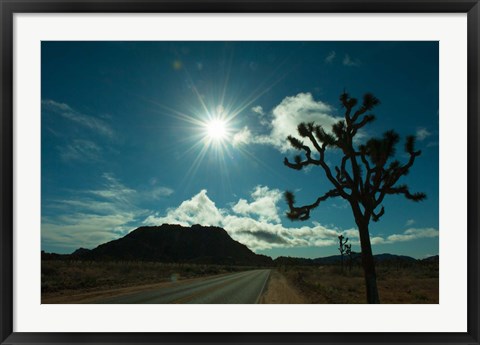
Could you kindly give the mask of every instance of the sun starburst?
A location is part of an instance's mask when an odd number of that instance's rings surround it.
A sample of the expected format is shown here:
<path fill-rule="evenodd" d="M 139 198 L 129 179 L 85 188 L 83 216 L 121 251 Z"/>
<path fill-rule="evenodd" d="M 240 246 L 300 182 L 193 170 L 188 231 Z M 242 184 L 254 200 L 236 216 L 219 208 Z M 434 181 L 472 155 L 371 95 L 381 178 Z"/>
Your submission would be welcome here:
<path fill-rule="evenodd" d="M 213 119 L 206 123 L 206 131 L 208 138 L 212 140 L 213 141 L 222 141 L 226 139 L 227 138 L 228 130 L 226 121 L 221 119 Z"/>

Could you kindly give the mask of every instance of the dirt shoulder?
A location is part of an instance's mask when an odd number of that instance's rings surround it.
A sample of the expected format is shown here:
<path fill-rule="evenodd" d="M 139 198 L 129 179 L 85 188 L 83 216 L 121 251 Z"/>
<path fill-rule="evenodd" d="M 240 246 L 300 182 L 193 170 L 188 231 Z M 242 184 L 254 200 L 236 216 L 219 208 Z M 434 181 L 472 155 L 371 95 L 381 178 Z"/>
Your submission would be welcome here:
<path fill-rule="evenodd" d="M 266 287 L 263 295 L 260 299 L 259 303 L 266 304 L 299 304 L 308 303 L 298 290 L 288 282 L 286 278 L 279 272 L 275 269 L 272 269 L 269 280 Z"/>

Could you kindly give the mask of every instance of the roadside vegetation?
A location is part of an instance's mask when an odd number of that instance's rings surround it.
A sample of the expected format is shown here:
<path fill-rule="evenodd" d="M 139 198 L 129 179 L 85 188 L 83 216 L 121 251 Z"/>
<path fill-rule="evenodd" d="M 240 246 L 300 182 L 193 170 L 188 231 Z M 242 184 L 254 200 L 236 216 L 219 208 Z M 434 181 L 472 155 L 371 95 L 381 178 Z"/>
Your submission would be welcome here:
<path fill-rule="evenodd" d="M 181 280 L 221 274 L 241 271 L 252 269 L 252 267 L 240 266 L 168 263 L 133 261 L 105 261 L 57 260 L 42 260 L 41 275 L 41 284 L 42 298 L 56 296 L 67 295 L 126 287 L 177 281 Z"/>
<path fill-rule="evenodd" d="M 41 279 L 42 303 L 79 303 L 95 299 L 98 295 L 106 296 L 119 294 L 187 280 L 254 269 L 259 267 L 182 263 L 166 263 L 135 261 L 103 261 L 61 260 L 42 260 Z M 342 269 L 341 262 L 330 264 L 300 264 L 285 258 L 272 268 L 270 278 L 260 302 L 278 304 L 352 304 L 365 303 L 364 273 L 358 259 L 353 262 L 346 258 Z M 378 287 L 384 304 L 439 304 L 439 279 L 438 260 L 410 262 L 394 261 L 377 263 Z"/>
<path fill-rule="evenodd" d="M 284 276 L 289 284 L 296 289 L 306 303 L 352 304 L 365 303 L 364 273 L 362 267 L 355 265 L 350 269 L 343 269 L 337 265 L 327 265 L 323 266 L 283 266 L 278 268 L 278 272 Z M 391 263 L 377 264 L 377 270 L 378 288 L 381 295 L 383 304 L 439 304 L 439 286 L 438 263 L 420 263 L 400 264 Z"/>

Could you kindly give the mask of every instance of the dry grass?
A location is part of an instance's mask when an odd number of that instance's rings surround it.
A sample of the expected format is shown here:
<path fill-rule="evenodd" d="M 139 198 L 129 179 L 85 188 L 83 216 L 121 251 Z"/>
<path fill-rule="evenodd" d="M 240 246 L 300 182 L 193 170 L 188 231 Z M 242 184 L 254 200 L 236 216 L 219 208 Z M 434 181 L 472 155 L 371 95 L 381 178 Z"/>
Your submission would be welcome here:
<path fill-rule="evenodd" d="M 366 303 L 364 277 L 360 267 L 354 267 L 350 272 L 347 268 L 343 273 L 340 267 L 335 266 L 305 267 L 287 267 L 280 268 L 280 271 L 287 279 L 293 285 L 301 292 L 307 303 L 332 303 L 351 304 Z M 399 267 L 383 265 L 377 266 L 377 281 L 381 303 L 388 304 L 434 304 L 439 303 L 439 292 L 438 265 L 433 265 L 416 264 L 408 267 Z"/>
<path fill-rule="evenodd" d="M 133 289 L 142 289 L 179 280 L 191 279 L 251 269 L 250 267 L 242 267 L 215 265 L 173 264 L 146 262 L 100 262 L 47 260 L 42 262 L 42 301 L 52 301 L 52 303 L 65 303 L 65 299 L 76 295 L 80 301 L 96 298 L 98 294 L 118 294 L 129 292 Z M 285 266 L 273 271 L 261 303 L 340 303 L 345 304 L 366 303 L 363 273 L 360 267 L 353 267 L 350 272 L 347 268 L 343 273 L 339 266 Z M 386 303 L 413 304 L 439 303 L 438 264 L 416 264 L 400 268 L 394 265 L 377 265 L 377 280 L 381 302 Z"/>
<path fill-rule="evenodd" d="M 250 269 L 246 267 L 241 267 L 217 265 L 173 264 L 150 262 L 104 262 L 82 261 L 52 260 L 43 260 L 42 265 L 41 282 L 42 300 L 64 296 L 96 292 L 127 287 L 164 283 L 168 282 L 240 271 Z"/>

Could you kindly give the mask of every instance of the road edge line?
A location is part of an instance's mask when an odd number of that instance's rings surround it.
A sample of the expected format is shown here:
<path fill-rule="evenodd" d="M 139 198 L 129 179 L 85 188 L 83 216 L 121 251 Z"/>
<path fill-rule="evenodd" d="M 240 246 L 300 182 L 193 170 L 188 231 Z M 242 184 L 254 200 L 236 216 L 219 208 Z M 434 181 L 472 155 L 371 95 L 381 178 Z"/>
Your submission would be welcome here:
<path fill-rule="evenodd" d="M 263 295 L 268 281 L 269 281 L 271 273 L 271 269 L 270 268 L 268 274 L 267 278 L 266 278 L 263 286 L 260 293 L 255 302 L 255 304 L 259 304 L 259 301 Z"/>

